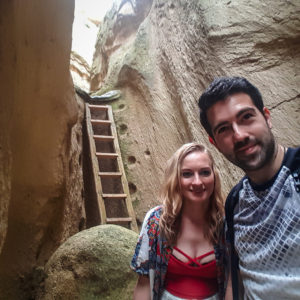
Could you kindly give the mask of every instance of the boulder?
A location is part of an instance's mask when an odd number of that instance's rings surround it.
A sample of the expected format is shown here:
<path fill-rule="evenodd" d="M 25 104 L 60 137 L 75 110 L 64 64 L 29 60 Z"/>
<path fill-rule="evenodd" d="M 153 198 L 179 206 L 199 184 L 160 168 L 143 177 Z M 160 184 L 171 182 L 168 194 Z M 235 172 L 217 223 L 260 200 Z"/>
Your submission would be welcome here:
<path fill-rule="evenodd" d="M 100 225 L 80 232 L 70 238 L 58 248 L 56 252 L 52 255 L 45 267 L 46 278 L 44 289 L 37 298 L 41 300 L 60 299 L 105 299 L 109 300 L 118 299 L 132 299 L 133 290 L 138 276 L 130 269 L 129 265 L 136 245 L 138 235 L 132 231 L 117 225 Z"/>

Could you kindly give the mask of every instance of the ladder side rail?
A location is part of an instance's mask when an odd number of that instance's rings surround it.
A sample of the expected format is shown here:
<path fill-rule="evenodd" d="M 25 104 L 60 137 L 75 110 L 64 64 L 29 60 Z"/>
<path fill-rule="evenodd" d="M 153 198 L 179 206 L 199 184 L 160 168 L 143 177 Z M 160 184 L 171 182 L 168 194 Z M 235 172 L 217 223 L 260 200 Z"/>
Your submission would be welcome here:
<path fill-rule="evenodd" d="M 130 217 L 132 218 L 131 225 L 131 229 L 138 233 L 138 227 L 137 225 L 135 213 L 133 208 L 127 181 L 125 172 L 122 160 L 120 148 L 119 146 L 117 132 L 114 120 L 111 106 L 109 106 L 108 109 L 108 119 L 111 120 L 111 132 L 113 137 L 114 135 L 114 145 L 115 151 L 118 155 L 117 159 L 119 168 L 119 171 L 124 175 L 121 178 L 123 189 L 124 192 L 127 196 L 125 200 L 129 216 Z"/>
<path fill-rule="evenodd" d="M 91 123 L 91 116 L 90 109 L 88 104 L 86 104 L 86 121 L 88 137 L 90 150 L 90 154 L 92 163 L 92 168 L 94 184 L 96 189 L 98 206 L 99 211 L 101 220 L 101 224 L 106 224 L 107 219 L 105 205 L 104 201 L 102 197 L 102 188 L 101 181 L 98 174 L 99 174 L 100 170 L 99 171 L 98 160 L 96 154 L 96 148 L 95 141 L 93 137 L 93 131 Z"/>

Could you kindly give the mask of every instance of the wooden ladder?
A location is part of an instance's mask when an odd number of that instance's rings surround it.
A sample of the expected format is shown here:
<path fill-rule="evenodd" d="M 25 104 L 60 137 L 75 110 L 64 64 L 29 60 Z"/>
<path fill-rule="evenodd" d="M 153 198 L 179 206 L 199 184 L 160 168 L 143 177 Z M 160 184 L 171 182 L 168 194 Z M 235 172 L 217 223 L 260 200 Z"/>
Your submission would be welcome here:
<path fill-rule="evenodd" d="M 125 174 L 119 145 L 118 141 L 117 132 L 113 117 L 112 109 L 110 105 L 94 105 L 86 103 L 86 121 L 89 144 L 94 184 L 97 195 L 97 204 L 101 220 L 100 224 L 115 224 L 125 226 L 137 232 L 138 230 L 136 219 L 132 204 L 127 180 Z"/>

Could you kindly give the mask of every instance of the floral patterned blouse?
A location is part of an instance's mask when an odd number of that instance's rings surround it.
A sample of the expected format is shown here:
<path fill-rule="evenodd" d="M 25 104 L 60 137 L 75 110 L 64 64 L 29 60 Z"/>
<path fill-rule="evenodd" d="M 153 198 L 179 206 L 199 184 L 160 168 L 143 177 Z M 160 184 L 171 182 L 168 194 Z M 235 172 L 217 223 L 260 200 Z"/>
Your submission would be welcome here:
<path fill-rule="evenodd" d="M 131 263 L 131 268 L 140 275 L 149 275 L 151 291 L 151 299 L 155 300 L 159 300 L 164 290 L 164 285 L 169 259 L 172 252 L 172 247 L 168 246 L 166 240 L 161 236 L 159 228 L 159 221 L 162 210 L 162 206 L 157 206 L 148 212 L 145 217 L 135 250 Z M 221 238 L 222 243 L 214 246 L 217 268 L 218 292 L 219 299 L 224 299 L 224 288 L 225 248 L 223 234 Z"/>

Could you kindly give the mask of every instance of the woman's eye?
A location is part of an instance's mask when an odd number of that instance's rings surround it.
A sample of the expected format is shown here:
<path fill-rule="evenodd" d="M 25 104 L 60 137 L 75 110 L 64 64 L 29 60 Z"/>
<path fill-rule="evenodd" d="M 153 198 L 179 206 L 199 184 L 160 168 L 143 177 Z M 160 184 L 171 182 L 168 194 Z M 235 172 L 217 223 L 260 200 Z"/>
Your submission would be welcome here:
<path fill-rule="evenodd" d="M 186 172 L 182 172 L 182 177 L 187 178 L 192 176 L 192 172 L 184 171 Z"/>
<path fill-rule="evenodd" d="M 206 177 L 211 175 L 211 170 L 204 170 L 200 172 L 200 175 L 205 176 L 206 176 Z"/>

